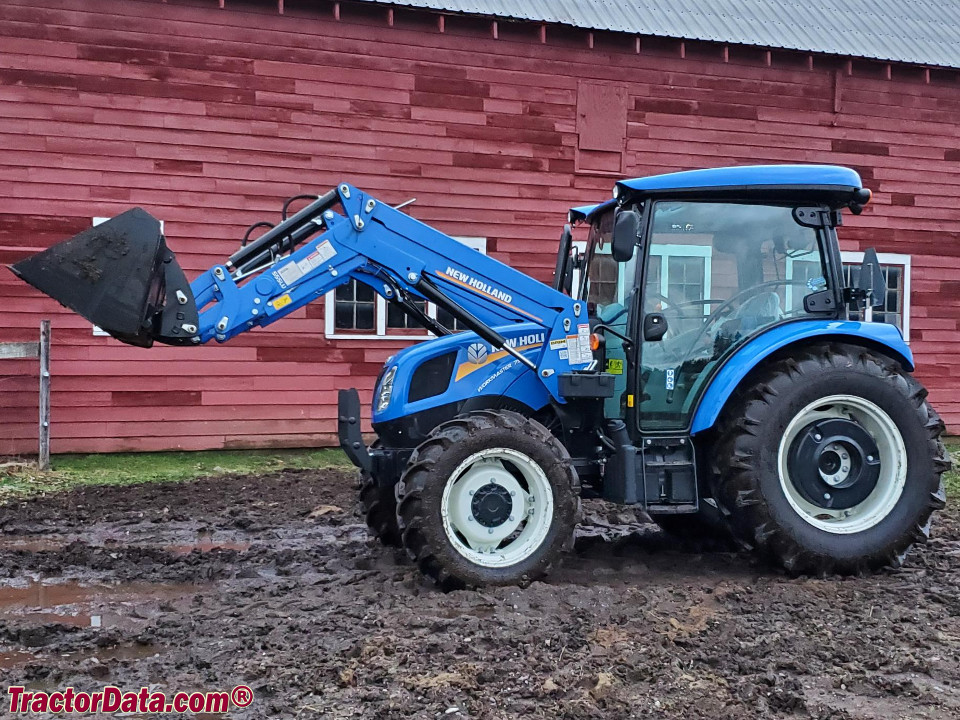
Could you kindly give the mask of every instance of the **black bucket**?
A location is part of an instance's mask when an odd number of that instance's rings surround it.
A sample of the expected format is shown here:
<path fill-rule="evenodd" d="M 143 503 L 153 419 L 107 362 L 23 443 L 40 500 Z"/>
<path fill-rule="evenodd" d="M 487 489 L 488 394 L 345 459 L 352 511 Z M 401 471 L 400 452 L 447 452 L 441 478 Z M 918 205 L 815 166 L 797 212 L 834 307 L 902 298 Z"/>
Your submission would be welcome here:
<path fill-rule="evenodd" d="M 91 228 L 11 266 L 13 272 L 30 284 L 76 312 L 114 337 L 131 345 L 150 347 L 154 341 L 176 345 L 194 343 L 198 324 L 198 312 L 190 286 L 172 251 L 167 248 L 158 220 L 140 208 L 133 208 L 100 225 Z"/>

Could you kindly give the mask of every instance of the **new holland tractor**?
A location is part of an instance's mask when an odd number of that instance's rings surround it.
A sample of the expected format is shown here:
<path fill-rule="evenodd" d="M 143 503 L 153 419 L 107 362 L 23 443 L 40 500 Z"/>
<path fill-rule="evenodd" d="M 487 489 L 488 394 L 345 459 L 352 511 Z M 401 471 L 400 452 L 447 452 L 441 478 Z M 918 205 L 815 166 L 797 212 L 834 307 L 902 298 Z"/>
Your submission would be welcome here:
<path fill-rule="evenodd" d="M 941 476 L 949 462 L 940 438 L 943 426 L 914 378 L 912 352 L 895 326 L 870 321 L 871 308 L 883 303 L 886 289 L 874 252 L 868 251 L 855 283 L 845 283 L 836 233 L 844 208 L 858 214 L 871 197 L 856 172 L 837 166 L 737 166 L 618 181 L 612 201 L 571 211 L 570 223 L 589 226 L 584 252 L 574 247 L 570 224 L 563 231 L 552 288 L 486 256 L 344 182 L 242 246 L 189 284 L 154 219 L 138 207 L 12 266 L 15 273 L 126 343 L 148 347 L 154 342 L 190 346 L 229 338 L 276 321 L 351 280 L 368 286 L 437 336 L 389 357 L 372 393 L 372 426 L 378 438 L 368 447 L 361 433 L 361 407 L 357 390 L 340 390 L 339 431 L 342 446 L 361 473 L 361 499 L 369 527 L 384 543 L 402 545 L 424 573 L 446 586 L 527 583 L 545 574 L 574 534 L 582 496 L 641 507 L 668 531 L 686 538 L 730 537 L 797 573 L 852 573 L 898 564 L 912 544 L 927 539 L 932 513 L 945 504 Z M 456 320 L 456 333 L 423 311 L 430 302 Z"/>

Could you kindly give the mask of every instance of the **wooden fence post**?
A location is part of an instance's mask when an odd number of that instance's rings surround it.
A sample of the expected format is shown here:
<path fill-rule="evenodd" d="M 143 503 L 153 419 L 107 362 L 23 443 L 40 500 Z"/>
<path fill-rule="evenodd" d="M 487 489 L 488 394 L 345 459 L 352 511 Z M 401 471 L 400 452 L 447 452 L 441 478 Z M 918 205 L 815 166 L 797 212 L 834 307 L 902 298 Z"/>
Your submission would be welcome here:
<path fill-rule="evenodd" d="M 51 320 L 42 320 L 40 324 L 39 361 L 40 368 L 39 387 L 39 450 L 38 465 L 40 470 L 48 470 L 50 466 L 50 387 L 51 383 L 50 366 Z"/>

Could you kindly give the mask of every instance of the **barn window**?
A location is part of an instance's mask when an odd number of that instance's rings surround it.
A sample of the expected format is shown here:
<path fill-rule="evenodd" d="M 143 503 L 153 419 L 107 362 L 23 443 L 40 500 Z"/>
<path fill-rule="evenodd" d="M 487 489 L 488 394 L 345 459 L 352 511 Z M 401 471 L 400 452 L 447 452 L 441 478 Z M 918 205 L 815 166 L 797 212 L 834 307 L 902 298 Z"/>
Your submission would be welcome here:
<path fill-rule="evenodd" d="M 909 342 L 910 284 L 911 255 L 887 253 L 878 253 L 878 258 L 886 283 L 887 292 L 883 306 L 874 309 L 872 318 L 874 322 L 885 322 L 894 325 L 900 329 L 906 341 Z M 863 252 L 841 252 L 844 277 L 847 286 L 855 285 L 863 259 Z M 862 312 L 850 311 L 849 320 L 862 320 Z"/>
<path fill-rule="evenodd" d="M 329 338 L 359 339 L 398 338 L 424 339 L 432 336 L 411 319 L 397 306 L 388 302 L 367 285 L 353 280 L 325 296 L 325 336 Z M 454 330 L 463 329 L 453 317 L 433 304 L 420 301 L 418 305 L 445 327 Z M 486 255 L 486 238 L 468 237 L 456 237 L 458 241 Z"/>

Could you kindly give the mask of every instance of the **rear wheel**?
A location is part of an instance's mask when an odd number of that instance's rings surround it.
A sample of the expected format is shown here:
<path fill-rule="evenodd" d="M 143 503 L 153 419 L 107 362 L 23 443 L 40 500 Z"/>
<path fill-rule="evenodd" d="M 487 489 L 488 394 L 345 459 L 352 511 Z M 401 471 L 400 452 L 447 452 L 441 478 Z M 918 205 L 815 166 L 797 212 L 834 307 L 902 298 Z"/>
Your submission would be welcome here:
<path fill-rule="evenodd" d="M 718 498 L 736 536 L 777 560 L 792 572 L 851 573 L 900 563 L 911 545 L 928 538 L 932 512 L 944 506 L 945 497 L 940 475 L 950 466 L 940 436 L 944 424 L 925 400 L 926 391 L 893 361 L 853 345 L 825 344 L 804 349 L 800 355 L 773 363 L 729 408 L 720 427 Z"/>
<path fill-rule="evenodd" d="M 438 426 L 413 454 L 399 486 L 400 503 L 396 509 L 405 547 L 424 573 L 447 587 L 462 586 L 524 584 L 545 574 L 565 543 L 571 539 L 579 511 L 579 482 L 564 446 L 541 424 L 512 411 L 475 411 Z"/>

